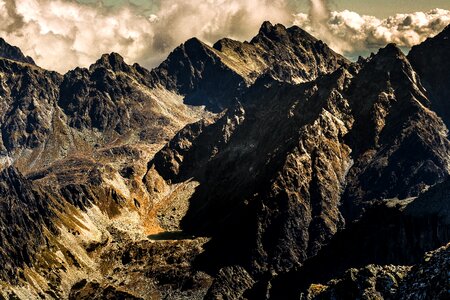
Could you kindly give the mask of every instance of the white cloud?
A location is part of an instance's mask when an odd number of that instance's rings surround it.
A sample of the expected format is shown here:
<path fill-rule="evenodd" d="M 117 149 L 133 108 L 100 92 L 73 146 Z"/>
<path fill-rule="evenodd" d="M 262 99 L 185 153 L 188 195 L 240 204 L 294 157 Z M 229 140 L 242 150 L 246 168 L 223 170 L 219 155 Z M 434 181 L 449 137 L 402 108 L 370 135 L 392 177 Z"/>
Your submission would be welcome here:
<path fill-rule="evenodd" d="M 428 37 L 434 36 L 444 29 L 450 22 L 450 11 L 442 9 L 434 9 L 428 12 L 418 12 L 406 14 L 397 14 L 385 19 L 379 19 L 373 16 L 361 15 L 357 13 L 346 10 L 339 12 L 330 12 L 328 16 L 321 25 L 327 29 L 325 31 L 316 25 L 310 15 L 300 13 L 295 16 L 294 24 L 301 27 L 327 42 L 332 48 L 339 52 L 349 55 L 353 55 L 358 52 L 373 51 L 390 43 L 395 43 L 399 46 L 408 48 L 422 42 Z"/>

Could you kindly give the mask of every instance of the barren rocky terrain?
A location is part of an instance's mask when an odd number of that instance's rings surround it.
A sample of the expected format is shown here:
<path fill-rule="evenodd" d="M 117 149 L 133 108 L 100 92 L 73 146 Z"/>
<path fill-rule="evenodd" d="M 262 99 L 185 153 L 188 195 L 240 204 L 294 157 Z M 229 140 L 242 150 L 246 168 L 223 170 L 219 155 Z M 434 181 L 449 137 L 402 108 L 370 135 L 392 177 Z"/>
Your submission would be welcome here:
<path fill-rule="evenodd" d="M 105 54 L 88 68 L 77 68 L 64 74 L 43 70 L 17 48 L 0 38 L 0 299 L 448 299 L 449 291 L 450 192 L 449 188 L 450 156 L 449 123 L 450 68 L 448 61 L 450 27 L 404 54 L 396 45 L 390 44 L 368 57 L 351 62 L 300 28 L 265 22 L 256 36 L 247 43 L 225 38 L 210 46 L 193 37 L 175 49 L 160 66 L 152 70 L 129 64 L 117 53 Z"/>

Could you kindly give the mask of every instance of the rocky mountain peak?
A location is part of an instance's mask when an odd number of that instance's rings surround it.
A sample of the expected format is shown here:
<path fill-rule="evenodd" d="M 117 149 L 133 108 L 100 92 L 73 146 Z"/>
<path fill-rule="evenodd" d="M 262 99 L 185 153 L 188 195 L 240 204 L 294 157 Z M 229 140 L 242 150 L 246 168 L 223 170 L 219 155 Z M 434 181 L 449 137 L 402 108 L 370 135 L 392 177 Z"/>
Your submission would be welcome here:
<path fill-rule="evenodd" d="M 124 59 L 120 54 L 113 52 L 109 54 L 103 54 L 100 59 L 96 61 L 97 62 L 90 67 L 91 70 L 101 66 L 116 72 L 119 71 L 124 71 L 129 72 L 131 69 L 129 65 L 125 63 Z"/>
<path fill-rule="evenodd" d="M 267 37 L 271 39 L 278 39 L 283 36 L 287 35 L 287 31 L 286 27 L 281 24 L 277 24 L 273 25 L 268 21 L 265 21 L 260 28 L 259 33 L 258 35 L 262 35 Z"/>
<path fill-rule="evenodd" d="M 203 48 L 206 44 L 205 44 L 196 37 L 194 37 L 189 39 L 183 44 L 185 49 L 199 48 Z"/>
<path fill-rule="evenodd" d="M 333 51 L 321 41 L 316 39 L 298 27 L 287 28 L 280 24 L 273 25 L 267 21 L 262 24 L 258 34 L 249 42 L 241 42 L 226 38 L 220 40 L 211 47 L 205 44 L 196 38 L 190 39 L 175 49 L 161 65 L 153 71 L 155 80 L 170 90 L 174 90 L 184 96 L 185 103 L 195 105 L 204 105 L 211 111 L 221 111 L 241 95 L 243 89 L 254 83 L 257 78 L 268 75 L 283 82 L 299 83 L 313 80 L 320 75 L 329 73 L 341 66 L 349 63 L 345 58 Z"/>
<path fill-rule="evenodd" d="M 386 46 L 378 51 L 369 61 L 376 64 L 385 69 L 396 69 L 398 62 L 407 62 L 407 58 L 403 53 L 397 46 L 396 44 L 392 43 Z"/>
<path fill-rule="evenodd" d="M 0 58 L 4 58 L 16 61 L 35 65 L 35 64 L 34 60 L 30 57 L 29 56 L 25 56 L 19 48 L 11 45 L 6 42 L 3 38 L 0 38 Z"/>
<path fill-rule="evenodd" d="M 172 51 L 169 55 L 166 61 L 165 61 L 159 66 L 165 66 L 171 63 L 179 61 L 183 57 L 194 57 L 200 59 L 203 53 L 208 50 L 209 47 L 197 38 L 194 37 L 189 39 L 179 46 Z"/>
<path fill-rule="evenodd" d="M 260 28 L 259 33 L 263 34 L 266 33 L 270 32 L 274 26 L 272 24 L 270 21 L 264 21 Z"/>
<path fill-rule="evenodd" d="M 256 43 L 260 42 L 266 38 L 270 40 L 277 41 L 288 41 L 292 43 L 300 44 L 304 42 L 317 42 L 318 40 L 304 30 L 297 26 L 293 26 L 287 29 L 283 24 L 278 24 L 272 25 L 269 21 L 265 21 L 261 27 L 257 36 L 252 39 L 251 43 Z"/>
<path fill-rule="evenodd" d="M 404 57 L 403 53 L 402 52 L 397 46 L 395 43 L 389 43 L 389 44 L 379 50 L 379 55 L 387 56 Z"/>
<path fill-rule="evenodd" d="M 228 64 L 224 60 L 227 58 L 222 56 L 216 50 L 200 41 L 198 38 L 191 38 L 175 49 L 161 65 L 153 71 L 153 75 L 156 81 L 170 90 L 175 91 L 184 96 L 184 102 L 193 105 L 204 105 L 209 109 L 213 111 L 220 111 L 224 109 L 230 101 L 234 99 L 239 92 L 239 86 L 245 86 L 244 79 Z"/>
<path fill-rule="evenodd" d="M 425 89 L 423 88 L 420 80 L 405 54 L 394 44 L 389 44 L 380 50 L 363 64 L 362 72 L 368 81 L 373 81 L 372 83 L 377 82 L 374 78 L 378 78 L 378 82 L 386 84 L 388 88 L 390 87 L 395 89 L 394 86 L 400 87 L 401 86 L 410 88 L 415 91 L 416 98 L 422 100 L 422 103 L 427 106 L 429 102 L 427 98 Z"/>

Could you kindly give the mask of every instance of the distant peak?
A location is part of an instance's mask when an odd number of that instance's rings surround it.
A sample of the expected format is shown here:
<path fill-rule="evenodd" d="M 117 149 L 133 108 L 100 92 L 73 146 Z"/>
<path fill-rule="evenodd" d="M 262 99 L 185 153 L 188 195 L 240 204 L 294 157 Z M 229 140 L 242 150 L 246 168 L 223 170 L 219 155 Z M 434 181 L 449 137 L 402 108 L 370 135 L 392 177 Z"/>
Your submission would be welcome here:
<path fill-rule="evenodd" d="M 125 63 L 124 59 L 120 54 L 113 52 L 109 54 L 103 54 L 99 60 L 94 64 L 94 66 L 98 66 L 100 65 L 105 67 L 114 71 L 119 71 L 119 70 L 123 71 L 129 69 L 129 66 Z"/>
<path fill-rule="evenodd" d="M 104 62 L 113 63 L 111 64 L 119 63 L 123 63 L 124 61 L 123 57 L 120 54 L 113 52 L 109 54 L 103 54 L 100 60 Z"/>
<path fill-rule="evenodd" d="M 405 57 L 405 56 L 401 50 L 395 43 L 391 43 L 380 49 L 377 55 L 379 56 L 388 57 L 402 58 Z"/>
<path fill-rule="evenodd" d="M 13 46 L 7 43 L 4 39 L 0 37 L 0 57 L 20 62 L 36 65 L 34 61 L 31 57 L 27 56 L 25 56 L 19 48 L 15 46 Z"/>
<path fill-rule="evenodd" d="M 202 41 L 195 37 L 189 39 L 184 43 L 184 47 L 187 48 L 204 48 L 205 46 L 205 45 Z"/>
<path fill-rule="evenodd" d="M 272 23 L 269 21 L 265 21 L 260 28 L 259 32 L 262 33 L 269 32 L 273 27 Z"/>
<path fill-rule="evenodd" d="M 385 72 L 394 72 L 396 73 L 400 71 L 409 75 L 411 79 L 415 76 L 412 74 L 413 70 L 405 54 L 396 45 L 391 43 L 386 46 L 378 51 L 369 61 L 369 65 L 374 66 L 378 70 Z"/>
<path fill-rule="evenodd" d="M 202 53 L 207 52 L 210 47 L 197 38 L 193 37 L 184 42 L 184 43 L 175 49 L 169 56 L 170 59 L 174 59 L 174 58 L 179 59 L 180 52 L 181 53 L 185 53 L 181 55 L 196 55 Z"/>
<path fill-rule="evenodd" d="M 286 33 L 286 27 L 281 24 L 278 24 L 272 25 L 272 23 L 268 21 L 265 21 L 260 28 L 259 33 L 259 34 L 268 35 L 278 34 L 282 34 Z"/>
<path fill-rule="evenodd" d="M 265 21 L 262 25 L 257 36 L 254 37 L 251 42 L 253 43 L 257 43 L 267 39 L 274 41 L 281 42 L 285 43 L 288 40 L 295 40 L 295 44 L 304 41 L 309 41 L 314 42 L 318 41 L 317 39 L 304 30 L 297 26 L 293 26 L 287 29 L 283 24 L 278 24 L 272 25 L 269 21 Z"/>

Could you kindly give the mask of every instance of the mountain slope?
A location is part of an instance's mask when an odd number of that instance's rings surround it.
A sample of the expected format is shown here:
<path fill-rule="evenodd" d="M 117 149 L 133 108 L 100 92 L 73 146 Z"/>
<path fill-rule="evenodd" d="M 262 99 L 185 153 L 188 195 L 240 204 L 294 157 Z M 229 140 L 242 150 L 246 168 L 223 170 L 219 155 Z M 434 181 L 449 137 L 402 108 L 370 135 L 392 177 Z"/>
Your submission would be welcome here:
<path fill-rule="evenodd" d="M 51 219 L 55 214 L 49 209 L 50 205 L 42 192 L 33 188 L 32 184 L 21 175 L 13 167 L 9 167 L 0 171 L 0 193 L 1 197 L 0 214 L 0 225 L 2 229 L 0 235 L 1 243 L 0 254 L 0 262 L 2 266 L 0 273 L 0 277 L 2 281 L 11 280 L 17 283 L 18 278 L 20 278 L 21 266 L 26 265 L 31 266 L 35 255 L 41 245 L 45 243 L 44 227 L 48 226 L 52 226 Z"/>
<path fill-rule="evenodd" d="M 36 157 L 42 149 L 37 149 L 41 146 L 43 146 L 50 136 L 54 134 L 59 134 L 60 129 L 63 133 L 67 130 L 63 124 L 61 113 L 56 104 L 58 96 L 58 86 L 61 81 L 61 75 L 56 73 L 43 70 L 35 66 L 0 58 L 0 95 L 2 99 L 0 106 L 1 133 L 2 137 L 1 141 L 2 159 L 16 161 L 17 166 L 32 164 Z M 57 145 L 58 149 L 65 145 Z M 24 158 L 22 162 L 20 158 Z M 35 149 L 34 154 L 32 149 Z"/>
<path fill-rule="evenodd" d="M 313 82 L 297 86 L 278 82 L 268 78 L 258 80 L 237 105 L 214 124 L 206 127 L 196 125 L 186 128 L 156 156 L 149 166 L 161 174 L 165 180 L 177 183 L 192 178 L 201 184 L 190 199 L 190 207 L 182 223 L 184 229 L 198 235 L 211 235 L 213 239 L 205 255 L 205 266 L 243 264 L 254 274 L 271 270 L 277 272 L 287 270 L 316 254 L 345 223 L 342 212 L 349 222 L 360 215 L 372 202 L 391 197 L 405 198 L 417 195 L 427 187 L 443 180 L 448 174 L 448 161 L 450 144 L 446 138 L 446 129 L 441 120 L 427 108 L 429 102 L 421 85 L 405 56 L 394 45 L 388 45 L 363 66 L 342 68 Z"/>
<path fill-rule="evenodd" d="M 450 123 L 448 100 L 450 96 L 450 90 L 449 86 L 450 78 L 450 64 L 448 58 L 448 54 L 450 50 L 450 26 L 447 26 L 441 33 L 434 37 L 427 40 L 421 44 L 413 47 L 408 55 L 408 58 L 416 71 L 417 71 L 424 85 L 427 89 L 431 100 L 433 109 L 441 116 L 448 127 Z"/>
<path fill-rule="evenodd" d="M 390 44 L 364 65 L 349 90 L 349 95 L 355 116 L 354 127 L 347 138 L 353 150 L 354 164 L 349 173 L 347 189 L 344 195 L 344 205 L 357 206 L 358 202 L 397 197 L 401 199 L 417 195 L 427 187 L 443 180 L 448 173 L 449 168 L 447 130 L 442 121 L 434 112 L 429 109 L 430 103 L 417 75 L 402 52 Z"/>
<path fill-rule="evenodd" d="M 359 269 L 369 265 L 394 265 L 407 266 L 420 263 L 423 255 L 426 251 L 430 251 L 448 243 L 450 236 L 449 208 L 448 193 L 449 179 L 436 185 L 418 197 L 405 200 L 389 199 L 381 202 L 368 211 L 357 221 L 347 225 L 345 229 L 334 236 L 330 243 L 326 246 L 314 257 L 306 261 L 303 266 L 285 274 L 281 274 L 270 281 L 270 298 L 277 299 L 295 299 L 313 284 L 325 284 L 334 278 L 341 278 L 345 272 L 347 278 L 348 269 L 354 268 Z M 365 289 L 364 285 L 351 284 L 346 290 L 350 293 L 363 293 Z M 344 284 L 359 278 L 351 270 L 349 278 L 343 280 Z M 378 276 L 363 270 L 360 274 L 364 281 L 367 276 Z M 264 289 L 258 293 L 265 293 Z M 391 299 L 398 299 L 391 295 Z M 392 289 L 389 293 L 395 293 Z M 400 299 L 403 294 L 399 294 Z"/>

